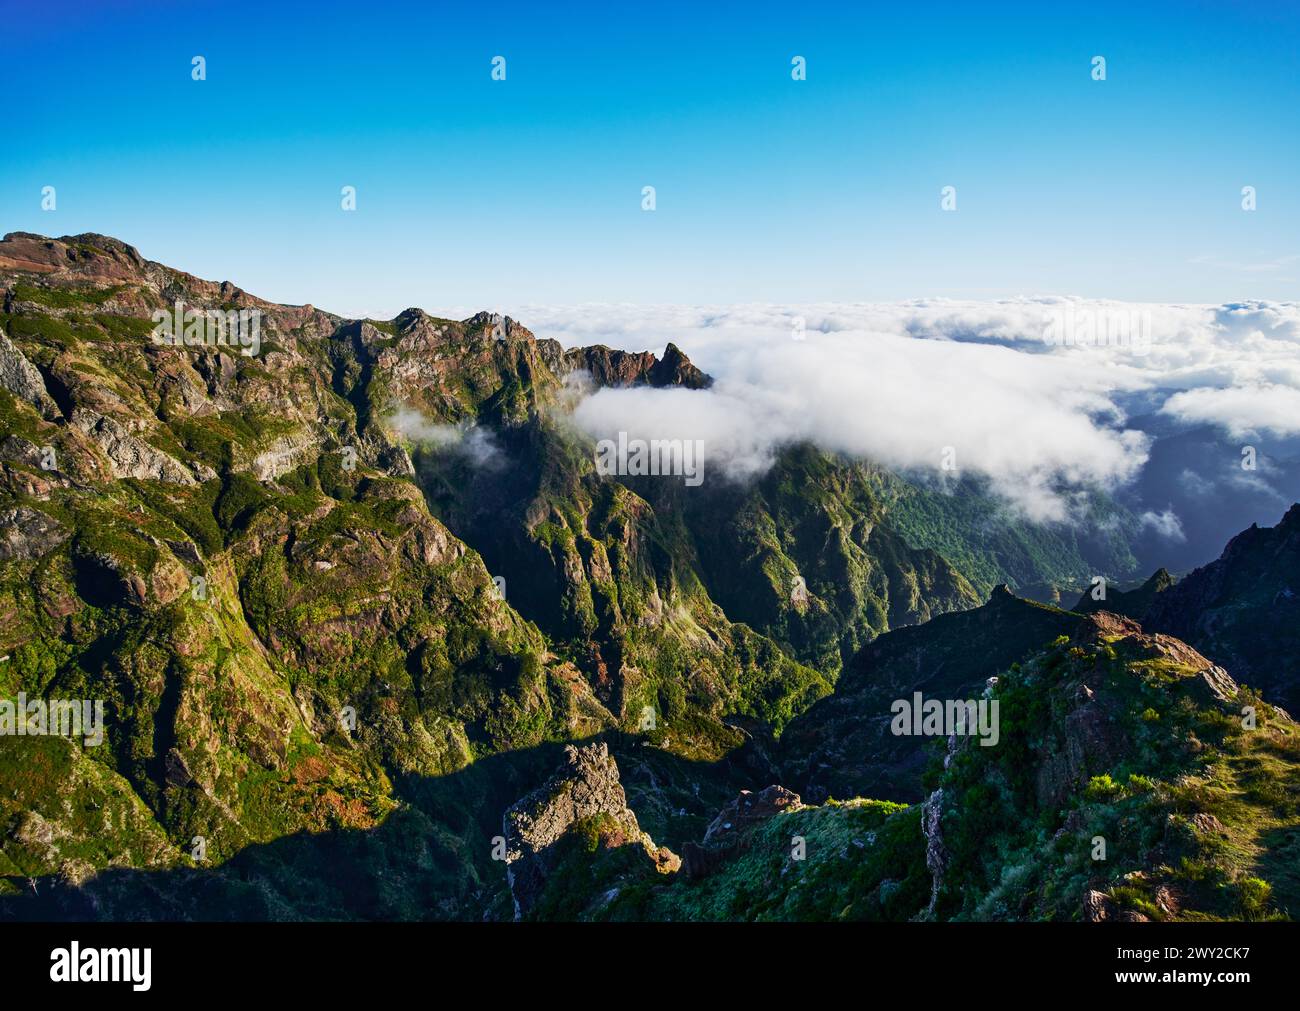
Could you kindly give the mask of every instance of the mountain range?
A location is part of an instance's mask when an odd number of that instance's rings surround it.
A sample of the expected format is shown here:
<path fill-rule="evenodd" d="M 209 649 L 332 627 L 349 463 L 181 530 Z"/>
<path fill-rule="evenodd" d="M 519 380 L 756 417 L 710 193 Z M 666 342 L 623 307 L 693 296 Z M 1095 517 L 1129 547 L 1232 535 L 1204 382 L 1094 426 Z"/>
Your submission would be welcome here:
<path fill-rule="evenodd" d="M 943 486 L 803 443 L 786 446 L 767 473 L 748 481 L 601 474 L 572 408 L 601 387 L 700 392 L 713 382 L 672 342 L 659 354 L 561 345 L 491 312 L 451 321 L 411 308 L 390 320 L 345 319 L 314 307 L 282 305 L 151 261 L 113 237 L 7 234 L 0 245 L 0 699 L 97 700 L 107 713 L 102 744 L 49 732 L 0 737 L 0 916 L 18 919 L 1272 919 L 1300 912 L 1300 731 L 1287 713 L 1300 703 L 1300 508 L 1235 536 L 1218 559 L 1176 579 L 1163 569 L 1135 588 L 1142 524 L 1119 497 L 1089 489 L 1090 530 L 1036 525 L 1009 512 L 977 481 Z M 918 696 L 997 707 L 997 744 L 958 732 L 899 733 L 891 711 Z M 213 341 L 201 318 L 193 341 L 160 340 L 157 322 L 188 307 L 257 318 L 256 344 Z M 1098 571 L 1120 577 L 1102 600 L 1078 591 Z"/>

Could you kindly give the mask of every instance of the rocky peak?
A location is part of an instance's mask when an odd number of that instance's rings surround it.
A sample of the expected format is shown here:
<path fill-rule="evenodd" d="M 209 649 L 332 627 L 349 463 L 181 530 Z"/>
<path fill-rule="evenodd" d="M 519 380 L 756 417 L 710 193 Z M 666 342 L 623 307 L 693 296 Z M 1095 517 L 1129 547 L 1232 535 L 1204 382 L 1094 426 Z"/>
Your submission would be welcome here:
<path fill-rule="evenodd" d="M 535 339 L 533 333 L 510 317 L 484 310 L 477 313 L 461 322 L 467 335 L 486 330 L 490 336 L 505 340 Z"/>
<path fill-rule="evenodd" d="M 517 918 L 525 916 L 543 893 L 554 859 L 557 845 L 576 824 L 601 815 L 611 820 L 626 843 L 639 844 L 662 871 L 675 870 L 680 863 L 668 850 L 657 850 L 652 839 L 640 829 L 636 816 L 627 805 L 617 765 L 604 742 L 581 747 L 565 746 L 565 763 L 546 783 L 510 807 L 503 816 L 503 833 L 506 843 L 507 872 Z"/>
<path fill-rule="evenodd" d="M 664 355 L 651 369 L 649 380 L 651 386 L 682 386 L 692 389 L 706 388 L 712 385 L 713 380 L 696 367 L 689 359 L 675 344 L 670 342 L 666 347 Z"/>
<path fill-rule="evenodd" d="M 1153 589 L 1157 591 L 1162 591 L 1174 585 L 1175 579 L 1166 568 L 1160 567 L 1143 585 L 1143 589 Z"/>
<path fill-rule="evenodd" d="M 1175 585 L 1175 578 L 1162 566 L 1139 587 L 1125 591 L 1112 586 L 1107 586 L 1104 599 L 1094 599 L 1092 589 L 1085 590 L 1074 607 L 1075 611 L 1086 613 L 1103 610 L 1133 618 L 1142 622 L 1156 603 L 1157 598 Z"/>
<path fill-rule="evenodd" d="M 143 275 L 148 263 L 133 246 L 114 238 L 96 233 L 86 233 L 61 237 L 56 239 L 25 232 L 10 232 L 0 240 L 0 270 L 21 270 L 47 274 L 57 274 L 126 279 Z"/>
<path fill-rule="evenodd" d="M 394 322 L 398 325 L 400 329 L 406 329 L 422 321 L 431 321 L 432 317 L 422 309 L 418 307 L 408 307 L 402 311 L 395 317 Z"/>
<path fill-rule="evenodd" d="M 713 380 L 693 365 L 684 353 L 670 342 L 662 360 L 650 352 L 630 352 L 612 349 L 604 345 L 570 349 L 564 353 L 564 364 L 569 371 L 587 370 L 598 386 L 619 387 L 646 385 L 657 387 L 679 386 L 690 389 L 704 389 L 712 385 Z"/>
<path fill-rule="evenodd" d="M 688 878 L 697 879 L 715 873 L 725 864 L 746 850 L 750 845 L 753 829 L 777 815 L 799 811 L 804 806 L 799 795 L 777 784 L 773 784 L 757 793 L 743 789 L 737 797 L 724 806 L 708 827 L 701 843 L 688 842 L 683 846 L 682 861 L 683 872 Z"/>

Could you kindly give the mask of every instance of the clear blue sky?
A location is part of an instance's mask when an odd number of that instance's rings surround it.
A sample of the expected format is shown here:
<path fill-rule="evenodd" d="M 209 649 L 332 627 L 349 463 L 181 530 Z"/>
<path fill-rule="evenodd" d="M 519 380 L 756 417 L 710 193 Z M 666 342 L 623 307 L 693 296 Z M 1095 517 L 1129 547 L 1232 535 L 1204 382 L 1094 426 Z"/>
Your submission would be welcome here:
<path fill-rule="evenodd" d="M 783 302 L 1060 293 L 1156 300 L 1296 299 L 1300 284 L 1300 6 L 1280 3 L 825 4 L 813 2 L 636 5 L 537 3 L 306 4 L 0 1 L 0 93 L 6 98 L 0 176 L 0 231 L 108 232 L 136 245 L 146 256 L 286 302 L 308 302 L 349 314 L 389 315 L 407 305 L 506 308 L 526 302 Z M 357 211 L 339 210 L 341 186 L 357 186 Z M 1240 210 L 1242 185 L 1257 187 L 1258 211 Z M 791 81 L 791 56 L 807 57 L 807 81 Z M 957 187 L 958 211 L 940 211 L 939 193 Z M 191 81 L 192 56 L 207 57 L 207 81 Z M 641 211 L 642 186 L 657 187 L 657 211 Z M 489 79 L 493 56 L 507 57 L 507 81 Z M 1107 57 L 1107 81 L 1090 79 L 1092 56 Z M 57 187 L 57 211 L 39 209 L 44 185 Z"/>

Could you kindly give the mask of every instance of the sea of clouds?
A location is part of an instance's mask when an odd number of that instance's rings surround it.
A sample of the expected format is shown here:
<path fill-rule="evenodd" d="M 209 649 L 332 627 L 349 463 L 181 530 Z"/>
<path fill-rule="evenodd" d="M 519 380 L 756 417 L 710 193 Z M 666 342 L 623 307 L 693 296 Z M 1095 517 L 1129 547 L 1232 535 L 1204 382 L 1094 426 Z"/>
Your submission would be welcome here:
<path fill-rule="evenodd" d="M 704 439 L 709 467 L 738 478 L 763 472 L 783 445 L 802 440 L 902 470 L 938 470 L 948 448 L 961 473 L 981 476 L 1028 517 L 1044 521 L 1068 519 L 1071 486 L 1122 486 L 1138 473 L 1147 459 L 1152 435 L 1131 424 L 1133 414 L 1156 415 L 1177 426 L 1212 424 L 1234 439 L 1300 437 L 1300 303 L 1255 302 L 1225 305 L 1161 305 L 1046 297 L 982 302 L 927 300 L 890 304 L 679 306 L 594 305 L 521 307 L 514 315 L 539 336 L 555 337 L 568 347 L 596 344 L 661 353 L 670 340 L 717 381 L 711 390 L 602 389 L 578 402 L 574 421 L 593 438 Z M 1142 342 L 1066 344 L 1048 339 L 1054 321 L 1140 317 Z"/>

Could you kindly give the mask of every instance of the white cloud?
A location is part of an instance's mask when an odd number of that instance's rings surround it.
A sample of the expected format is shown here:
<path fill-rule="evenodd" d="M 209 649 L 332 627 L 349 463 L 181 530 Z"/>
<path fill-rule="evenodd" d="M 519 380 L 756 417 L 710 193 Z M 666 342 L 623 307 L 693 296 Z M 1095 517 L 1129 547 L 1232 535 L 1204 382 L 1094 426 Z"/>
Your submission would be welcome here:
<path fill-rule="evenodd" d="M 384 419 L 388 427 L 411 442 L 421 446 L 453 452 L 463 457 L 476 467 L 495 468 L 503 463 L 503 454 L 491 430 L 472 425 L 452 425 L 432 423 L 418 411 L 403 405 Z"/>
<path fill-rule="evenodd" d="M 1146 511 L 1139 518 L 1140 523 L 1143 528 L 1153 530 L 1159 535 L 1167 539 L 1181 543 L 1185 542 L 1186 538 L 1180 518 L 1171 510 L 1165 510 L 1161 512 Z"/>
<path fill-rule="evenodd" d="M 1126 423 L 1129 410 L 1156 411 L 1179 423 L 1214 423 L 1233 434 L 1257 429 L 1282 434 L 1300 433 L 1300 304 L 1256 302 L 1217 306 L 1136 304 L 1042 296 L 982 303 L 941 299 L 892 304 L 748 305 L 718 307 L 598 305 L 520 308 L 516 314 L 540 336 L 554 336 L 568 347 L 601 343 L 629 350 L 661 350 L 670 339 L 718 381 L 712 391 L 602 390 L 580 403 L 575 419 L 592 437 L 703 438 L 708 468 L 737 477 L 761 472 L 781 446 L 801 439 L 903 470 L 934 470 L 945 447 L 953 446 L 960 471 L 983 475 L 1030 516 L 1046 520 L 1066 518 L 1071 508 L 1067 487 L 1093 483 L 1111 487 L 1132 479 L 1145 461 L 1149 439 Z M 1108 347 L 1094 337 L 1066 347 L 1044 339 L 1062 318 L 1089 323 L 1078 332 L 1106 335 L 1108 320 L 1136 321 L 1133 340 Z M 1172 530 L 1168 520 L 1153 512 L 1148 523 Z"/>
<path fill-rule="evenodd" d="M 1261 433 L 1288 436 L 1300 434 L 1300 388 L 1278 385 L 1251 385 L 1224 389 L 1202 388 L 1176 393 L 1165 402 L 1163 411 L 1185 422 L 1212 423 L 1224 428 L 1233 436 L 1242 438 Z"/>

